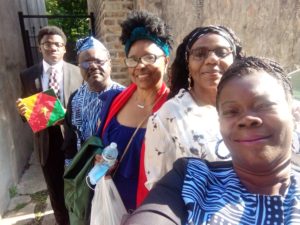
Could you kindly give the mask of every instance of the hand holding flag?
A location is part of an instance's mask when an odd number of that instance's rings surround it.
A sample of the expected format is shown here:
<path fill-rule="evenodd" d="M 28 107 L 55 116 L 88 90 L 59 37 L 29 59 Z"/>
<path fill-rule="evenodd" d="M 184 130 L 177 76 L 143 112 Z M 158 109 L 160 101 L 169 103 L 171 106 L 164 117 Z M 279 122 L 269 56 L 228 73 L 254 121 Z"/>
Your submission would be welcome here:
<path fill-rule="evenodd" d="M 42 130 L 50 126 L 59 124 L 62 119 L 63 121 L 65 114 L 65 110 L 57 97 L 54 92 L 52 88 L 48 90 L 17 101 L 17 107 L 20 114 L 25 117 L 33 131 L 33 132 L 37 132 Z"/>
<path fill-rule="evenodd" d="M 18 113 L 22 116 L 24 117 L 27 109 L 26 105 L 23 103 L 21 98 L 19 98 L 16 102 L 16 106 L 18 110 Z"/>

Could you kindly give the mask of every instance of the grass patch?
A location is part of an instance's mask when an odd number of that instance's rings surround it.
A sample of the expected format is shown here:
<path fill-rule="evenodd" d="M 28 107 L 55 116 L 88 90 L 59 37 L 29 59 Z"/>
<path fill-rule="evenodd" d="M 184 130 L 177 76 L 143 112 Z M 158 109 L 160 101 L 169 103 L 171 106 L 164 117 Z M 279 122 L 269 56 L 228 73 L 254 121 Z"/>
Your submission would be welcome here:
<path fill-rule="evenodd" d="M 48 192 L 46 190 L 42 191 L 35 193 L 31 195 L 32 202 L 36 203 L 34 211 L 35 215 L 35 223 L 37 223 L 38 224 L 41 220 L 42 216 L 43 218 L 42 214 L 45 210 L 47 205 L 46 202 L 48 196 Z"/>
<path fill-rule="evenodd" d="M 18 210 L 17 211 L 23 208 L 28 204 L 26 203 L 21 203 L 17 205 L 14 210 Z"/>
<path fill-rule="evenodd" d="M 9 188 L 9 194 L 10 198 L 15 198 L 13 197 L 17 196 L 18 192 L 17 194 L 17 187 L 15 186 L 13 186 Z"/>
<path fill-rule="evenodd" d="M 45 189 L 44 191 L 37 192 L 33 194 L 30 195 L 31 198 L 34 203 L 45 203 L 48 195 L 48 193 Z"/>
<path fill-rule="evenodd" d="M 40 203 L 36 204 L 34 211 L 35 215 L 35 217 L 39 219 L 40 218 L 42 217 L 42 213 L 45 211 L 47 204 L 45 203 Z"/>
<path fill-rule="evenodd" d="M 35 204 L 34 212 L 35 214 L 35 218 L 29 222 L 23 225 L 41 225 L 42 220 L 43 216 L 43 212 L 45 211 L 47 205 L 46 202 L 48 195 L 48 193 L 45 189 L 44 191 L 40 191 L 30 195 L 31 199 L 31 202 Z"/>
<path fill-rule="evenodd" d="M 35 220 L 36 222 L 40 222 L 41 221 L 43 216 L 42 211 L 39 211 L 39 212 L 35 212 Z M 45 208 L 46 207 L 44 207 L 43 212 Z M 36 211 L 36 207 L 35 210 Z"/>

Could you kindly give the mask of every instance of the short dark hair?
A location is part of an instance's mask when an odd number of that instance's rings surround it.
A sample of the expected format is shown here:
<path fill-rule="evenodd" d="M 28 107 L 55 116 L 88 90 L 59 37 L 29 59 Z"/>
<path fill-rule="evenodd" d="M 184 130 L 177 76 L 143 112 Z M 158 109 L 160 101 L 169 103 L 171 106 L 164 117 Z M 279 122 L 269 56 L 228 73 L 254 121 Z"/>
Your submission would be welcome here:
<path fill-rule="evenodd" d="M 289 78 L 287 74 L 281 66 L 277 62 L 267 58 L 262 58 L 250 56 L 251 57 L 244 57 L 240 59 L 235 61 L 227 70 L 223 75 L 218 85 L 217 91 L 216 102 L 217 102 L 216 106 L 218 111 L 218 104 L 222 89 L 223 89 L 226 83 L 236 77 L 243 77 L 249 75 L 255 71 L 264 71 L 277 80 L 279 84 L 283 87 L 286 97 L 287 101 L 291 101 L 293 93 L 291 83 Z"/>
<path fill-rule="evenodd" d="M 171 34 L 170 32 L 170 28 L 161 18 L 156 15 L 146 11 L 133 11 L 128 15 L 127 19 L 120 24 L 122 31 L 120 38 L 120 42 L 121 41 L 123 45 L 125 45 L 127 40 L 130 39 L 132 31 L 136 28 L 139 27 L 145 27 L 146 30 L 150 33 L 154 35 L 161 40 L 169 45 L 170 49 L 171 48 L 173 43 L 173 39 Z"/>
<path fill-rule="evenodd" d="M 59 27 L 55 26 L 43 26 L 45 27 L 41 28 L 38 34 L 38 43 L 41 44 L 41 42 L 42 38 L 46 35 L 57 35 L 61 36 L 64 42 L 65 45 L 67 43 L 67 39 L 65 34 Z"/>
<path fill-rule="evenodd" d="M 186 49 L 192 45 L 197 39 L 191 41 L 196 34 L 207 33 L 218 33 L 215 31 L 221 31 L 231 38 L 233 43 L 235 46 L 235 54 L 236 52 L 235 59 L 241 58 L 243 54 L 242 51 L 242 47 L 239 39 L 231 29 L 227 27 L 219 25 L 218 26 L 210 25 L 209 26 L 197 27 L 187 35 L 179 45 L 177 49 L 175 58 L 171 66 L 171 73 L 170 82 L 171 80 L 170 92 L 168 98 L 172 98 L 178 93 L 181 88 L 188 90 L 189 84 L 188 80 L 189 74 L 188 67 L 188 63 L 186 59 Z"/>

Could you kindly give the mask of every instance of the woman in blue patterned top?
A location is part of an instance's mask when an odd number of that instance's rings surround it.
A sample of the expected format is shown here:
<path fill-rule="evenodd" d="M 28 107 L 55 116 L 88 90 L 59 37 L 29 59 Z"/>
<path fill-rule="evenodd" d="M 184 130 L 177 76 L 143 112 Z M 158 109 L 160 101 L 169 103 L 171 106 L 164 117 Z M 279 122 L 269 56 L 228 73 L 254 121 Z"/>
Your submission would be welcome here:
<path fill-rule="evenodd" d="M 221 133 L 224 141 L 231 153 L 232 161 L 224 162 L 209 162 L 194 158 L 179 159 L 175 163 L 173 168 L 152 190 L 143 204 L 124 224 L 219 224 L 244 224 L 248 225 L 275 224 L 300 224 L 300 175 L 291 168 L 291 148 L 294 123 L 292 112 L 292 91 L 290 83 L 282 68 L 275 62 L 270 60 L 252 57 L 248 57 L 234 63 L 224 74 L 218 86 L 217 99 L 217 108 L 220 120 Z"/>

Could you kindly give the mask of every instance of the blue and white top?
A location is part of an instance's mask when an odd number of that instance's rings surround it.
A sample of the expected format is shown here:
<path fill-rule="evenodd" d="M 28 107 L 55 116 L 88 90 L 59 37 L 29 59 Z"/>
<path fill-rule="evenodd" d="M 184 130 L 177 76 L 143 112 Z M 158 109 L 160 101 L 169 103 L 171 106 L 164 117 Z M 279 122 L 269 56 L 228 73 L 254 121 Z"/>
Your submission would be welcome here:
<path fill-rule="evenodd" d="M 204 224 L 232 224 L 255 225 L 269 224 L 271 225 L 280 224 L 284 225 L 291 224 L 300 224 L 300 198 L 299 175 L 291 174 L 291 183 L 284 196 L 272 196 L 255 194 L 248 192 L 239 179 L 233 168 L 231 163 L 221 165 L 223 166 L 210 167 L 201 160 L 193 159 L 189 159 L 187 165 L 185 177 L 182 189 L 182 196 L 188 211 L 188 215 L 187 224 L 193 224 L 197 225 Z"/>
<path fill-rule="evenodd" d="M 116 82 L 112 82 L 106 89 L 100 92 L 93 92 L 89 90 L 87 82 L 85 83 L 75 92 L 71 96 L 68 104 L 67 111 L 64 124 L 65 133 L 64 142 L 62 148 L 65 153 L 65 165 L 68 166 L 71 162 L 73 158 L 80 149 L 82 144 L 90 137 L 96 134 L 99 124 L 100 113 L 103 109 L 106 102 L 106 98 L 102 98 L 107 91 L 112 89 L 120 91 L 124 89 L 124 87 Z"/>
<path fill-rule="evenodd" d="M 77 137 L 77 150 L 81 149 L 81 144 L 90 137 L 95 134 L 98 127 L 98 119 L 104 103 L 99 97 L 105 92 L 111 89 L 118 89 L 122 90 L 123 86 L 119 85 L 118 83 L 112 82 L 113 83 L 101 92 L 93 92 L 89 90 L 87 83 L 83 84 L 78 90 L 74 96 L 71 103 L 72 107 L 72 111 L 71 116 L 72 126 L 76 128 L 75 130 Z"/>

